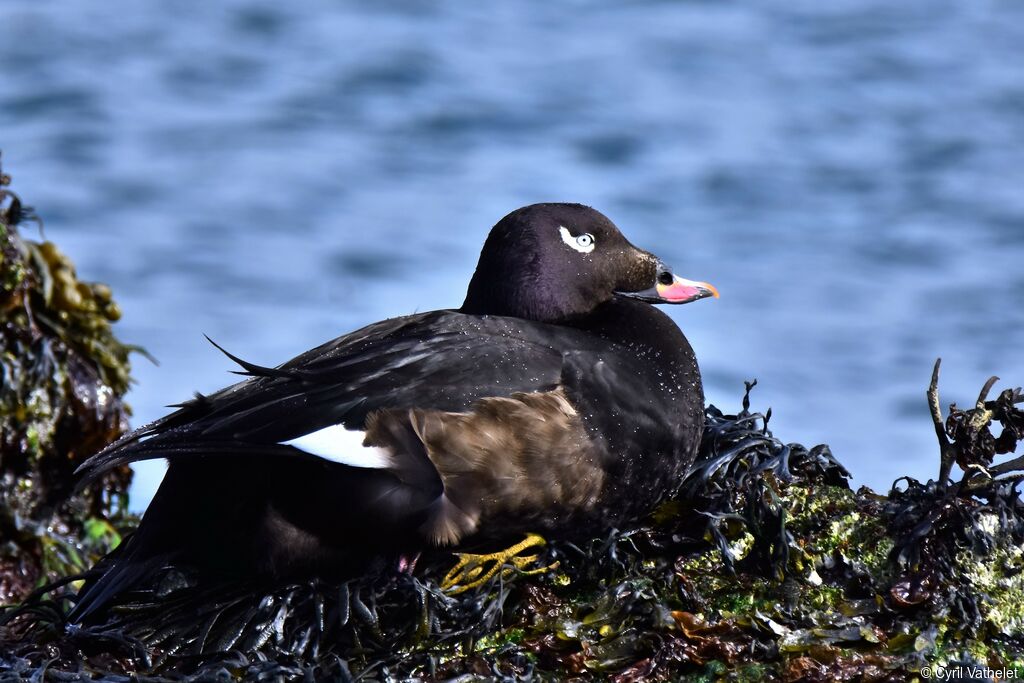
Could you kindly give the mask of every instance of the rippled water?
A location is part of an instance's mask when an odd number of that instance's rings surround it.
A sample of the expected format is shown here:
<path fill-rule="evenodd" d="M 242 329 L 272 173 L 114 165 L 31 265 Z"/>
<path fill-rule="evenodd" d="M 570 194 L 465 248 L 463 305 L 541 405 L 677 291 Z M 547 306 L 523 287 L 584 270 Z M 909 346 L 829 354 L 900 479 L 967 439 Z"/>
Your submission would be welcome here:
<path fill-rule="evenodd" d="M 938 460 L 922 394 L 935 356 L 945 358 L 944 399 L 968 403 L 991 372 L 1024 383 L 1024 4 L 1010 0 L 957 3 L 932 0 L 708 2 L 425 3 L 257 2 L 69 3 L 5 0 L 0 7 L 0 144 L 17 190 L 45 215 L 47 234 L 74 257 L 84 278 L 109 281 L 124 309 L 121 337 L 149 348 L 162 365 L 137 360 L 132 398 L 137 424 L 161 415 L 164 405 L 229 382 L 230 363 L 203 341 L 202 332 L 252 361 L 271 365 L 324 340 L 379 318 L 459 304 L 487 229 L 511 208 L 540 200 L 581 201 L 608 213 L 635 243 L 656 252 L 685 275 L 717 284 L 723 299 L 670 310 L 698 350 L 711 402 L 735 409 L 746 378 L 759 378 L 754 405 L 774 408 L 773 426 L 785 440 L 829 443 L 859 482 L 885 488 L 897 475 L 934 476 Z M 142 507 L 159 478 L 159 467 L 143 467 L 133 504 Z"/>

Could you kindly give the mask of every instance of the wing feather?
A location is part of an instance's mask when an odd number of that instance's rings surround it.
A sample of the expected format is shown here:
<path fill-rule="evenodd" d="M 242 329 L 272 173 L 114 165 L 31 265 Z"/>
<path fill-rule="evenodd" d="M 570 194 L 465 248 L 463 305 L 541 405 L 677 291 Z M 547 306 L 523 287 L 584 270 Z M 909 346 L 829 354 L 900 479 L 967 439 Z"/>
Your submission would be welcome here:
<path fill-rule="evenodd" d="M 272 370 L 233 357 L 252 377 L 214 393 L 187 401 L 176 411 L 133 432 L 87 460 L 79 469 L 84 484 L 117 465 L 153 458 L 179 459 L 196 456 L 242 455 L 258 446 L 262 454 L 285 442 L 338 423 L 349 429 L 364 429 L 367 416 L 375 410 L 420 408 L 459 412 L 481 399 L 524 392 L 553 390 L 561 381 L 562 353 L 558 349 L 586 343 L 587 336 L 570 329 L 537 324 L 509 318 L 468 316 L 452 311 L 437 311 L 377 323 L 317 347 Z M 283 454 L 299 454 L 300 450 L 280 445 Z"/>

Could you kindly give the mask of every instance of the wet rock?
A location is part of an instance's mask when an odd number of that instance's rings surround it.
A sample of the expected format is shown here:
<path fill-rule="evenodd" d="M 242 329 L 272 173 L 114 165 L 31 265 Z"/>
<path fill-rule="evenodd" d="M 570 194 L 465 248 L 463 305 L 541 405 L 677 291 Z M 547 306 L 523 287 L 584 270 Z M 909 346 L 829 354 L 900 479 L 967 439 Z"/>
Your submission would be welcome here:
<path fill-rule="evenodd" d="M 52 242 L 31 240 L 21 230 L 43 232 L 40 218 L 9 189 L 10 175 L 0 174 L 0 423 L 0 603 L 22 598 L 41 583 L 87 568 L 95 558 L 111 549 L 131 522 L 126 509 L 131 472 L 126 467 L 85 490 L 74 492 L 74 470 L 84 459 L 126 431 L 129 411 L 122 399 L 130 382 L 129 348 L 114 337 L 110 324 L 121 315 L 108 286 L 80 281 L 69 258 Z"/>

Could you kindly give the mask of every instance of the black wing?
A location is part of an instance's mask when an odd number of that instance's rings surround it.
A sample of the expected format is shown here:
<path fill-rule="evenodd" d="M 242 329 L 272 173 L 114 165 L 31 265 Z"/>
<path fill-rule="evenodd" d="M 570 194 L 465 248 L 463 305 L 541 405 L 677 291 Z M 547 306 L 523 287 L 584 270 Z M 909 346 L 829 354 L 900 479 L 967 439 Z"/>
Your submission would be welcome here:
<path fill-rule="evenodd" d="M 427 408 L 461 412 L 481 398 L 525 391 L 548 391 L 559 385 L 563 367 L 563 348 L 578 348 L 594 343 L 579 331 L 509 318 L 468 316 L 454 311 L 438 311 L 378 322 L 313 349 L 276 368 L 264 368 L 231 356 L 251 378 L 207 396 L 200 395 L 181 405 L 179 410 L 138 429 L 87 460 L 79 470 L 84 483 L 112 467 L 144 459 L 258 453 L 312 457 L 281 442 L 339 423 L 350 429 L 362 429 L 368 414 L 379 409 Z"/>

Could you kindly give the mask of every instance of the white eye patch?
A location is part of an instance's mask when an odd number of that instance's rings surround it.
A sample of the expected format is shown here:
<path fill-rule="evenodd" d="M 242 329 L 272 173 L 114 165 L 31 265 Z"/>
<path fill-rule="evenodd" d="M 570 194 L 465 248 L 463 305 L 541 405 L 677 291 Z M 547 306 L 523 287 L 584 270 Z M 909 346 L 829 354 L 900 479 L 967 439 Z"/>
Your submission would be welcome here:
<path fill-rule="evenodd" d="M 560 226 L 559 229 L 563 242 L 575 250 L 581 253 L 591 253 L 595 246 L 595 241 L 593 235 L 586 233 L 576 236 L 572 235 L 567 228 Z"/>

